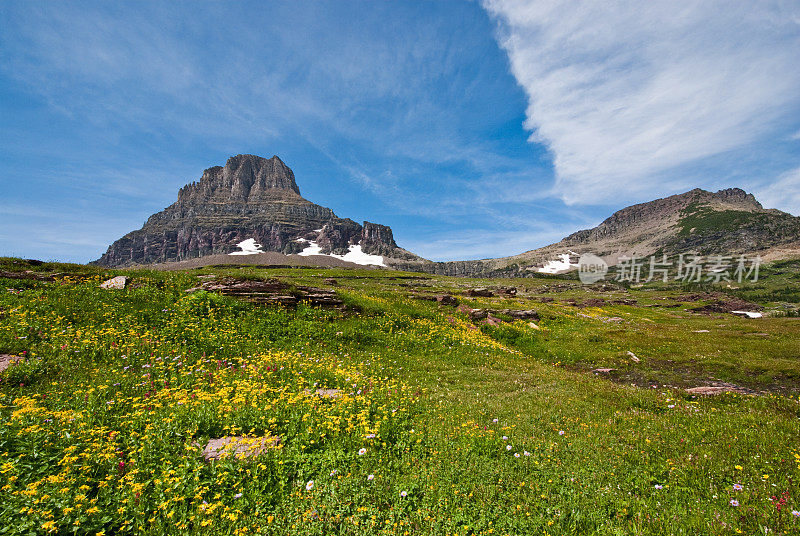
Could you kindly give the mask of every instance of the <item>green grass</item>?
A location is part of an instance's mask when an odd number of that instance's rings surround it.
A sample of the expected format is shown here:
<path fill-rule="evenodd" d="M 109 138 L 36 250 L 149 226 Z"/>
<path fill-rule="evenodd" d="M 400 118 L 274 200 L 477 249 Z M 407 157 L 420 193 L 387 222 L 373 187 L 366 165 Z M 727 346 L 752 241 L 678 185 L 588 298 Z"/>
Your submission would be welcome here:
<path fill-rule="evenodd" d="M 0 269 L 72 272 L 78 276 L 53 282 L 0 278 L 0 352 L 26 356 L 28 360 L 3 372 L 0 383 L 0 533 L 13 534 L 354 534 L 714 534 L 799 533 L 800 521 L 791 511 L 800 509 L 800 348 L 797 319 L 785 316 L 751 320 L 725 315 L 700 315 L 687 310 L 698 305 L 677 300 L 688 291 L 675 285 L 592 291 L 569 279 L 475 280 L 369 270 L 210 268 L 183 273 L 105 271 L 93 267 L 53 265 L 34 267 L 5 258 Z M 334 288 L 348 306 L 346 311 L 258 306 L 210 293 L 184 293 L 207 273 L 236 277 L 280 279 L 292 285 Z M 228 435 L 279 436 L 283 444 L 257 459 L 204 463 L 196 444 Z M 457 309 L 410 297 L 411 293 L 456 295 L 468 307 L 538 309 L 538 330 L 524 322 L 477 326 Z M 762 391 L 762 396 L 693 397 L 681 389 L 720 380 Z M 763 288 L 782 298 L 780 287 L 796 277 L 795 264 L 770 266 Z M 466 298 L 468 287 L 518 286 L 519 297 Z M 133 278 L 125 291 L 100 290 L 99 280 L 124 272 Z M 319 387 L 340 389 L 341 399 L 321 399 L 312 393 Z M 769 311 L 779 312 L 788 300 L 764 300 Z M 598 366 L 618 369 L 607 378 L 590 372 Z M 580 307 L 584 301 L 602 298 L 601 306 Z M 755 289 L 727 289 L 746 297 Z M 635 300 L 637 305 L 613 304 L 616 300 Z"/>
<path fill-rule="evenodd" d="M 745 228 L 749 226 L 763 224 L 769 221 L 771 215 L 743 211 L 731 210 L 719 211 L 695 203 L 688 206 L 683 212 L 684 216 L 680 220 L 681 229 L 678 234 L 679 237 L 686 237 L 694 233 L 704 235 L 710 232 L 714 232 Z"/>

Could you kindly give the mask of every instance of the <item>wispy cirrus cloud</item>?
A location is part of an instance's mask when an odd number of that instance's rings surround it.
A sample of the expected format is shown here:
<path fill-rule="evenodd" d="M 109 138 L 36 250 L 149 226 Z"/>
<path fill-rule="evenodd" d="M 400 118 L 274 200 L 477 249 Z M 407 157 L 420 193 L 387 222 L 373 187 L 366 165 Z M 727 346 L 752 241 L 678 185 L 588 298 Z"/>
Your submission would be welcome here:
<path fill-rule="evenodd" d="M 776 208 L 800 217 L 800 167 L 787 171 L 778 176 L 777 179 L 756 189 L 755 194 L 757 198 L 765 208 Z"/>
<path fill-rule="evenodd" d="M 593 203 L 665 192 L 673 168 L 742 147 L 771 134 L 797 130 L 800 97 L 800 4 L 789 2 L 710 1 L 690 2 L 621 0 L 606 2 L 519 0 L 483 0 L 484 7 L 498 23 L 498 41 L 509 56 L 511 71 L 529 98 L 526 126 L 532 132 L 530 140 L 545 144 L 553 154 L 557 192 L 568 203 Z"/>
<path fill-rule="evenodd" d="M 46 185 L 62 199 L 80 198 L 87 211 L 99 211 L 88 199 L 95 189 L 114 194 L 129 207 L 132 230 L 150 213 L 173 201 L 177 187 L 198 177 L 201 170 L 237 153 L 278 154 L 294 168 L 304 194 L 344 215 L 381 221 L 386 215 L 425 216 L 446 234 L 450 218 L 465 214 L 486 222 L 511 187 L 523 192 L 525 180 L 550 181 L 550 170 L 531 170 L 531 155 L 538 151 L 526 146 L 519 123 L 524 97 L 506 71 L 504 54 L 495 46 L 490 23 L 480 6 L 465 3 L 352 5 L 288 2 L 224 4 L 201 1 L 190 6 L 149 2 L 129 5 L 94 2 L 32 5 L 13 1 L 0 6 L 0 16 L 9 23 L 0 36 L 0 91 L 11 88 L 15 98 L 37 104 L 35 111 L 13 104 L 2 125 L 16 133 L 0 143 L 0 149 L 18 158 L 1 163 L 14 202 L 31 206 L 39 200 L 30 185 Z M 507 140 L 513 136 L 517 154 L 509 154 Z"/>

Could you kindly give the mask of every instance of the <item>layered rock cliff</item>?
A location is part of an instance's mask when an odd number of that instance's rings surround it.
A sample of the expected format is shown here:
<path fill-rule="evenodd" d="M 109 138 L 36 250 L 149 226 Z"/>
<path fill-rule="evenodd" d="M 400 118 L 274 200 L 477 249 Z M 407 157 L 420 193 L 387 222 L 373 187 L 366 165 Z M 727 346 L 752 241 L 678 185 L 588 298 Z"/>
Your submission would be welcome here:
<path fill-rule="evenodd" d="M 321 253 L 344 253 L 350 246 L 359 245 L 364 253 L 403 259 L 417 259 L 415 255 L 398 248 L 388 227 L 368 222 L 361 225 L 351 220 L 337 217 L 331 209 L 312 203 L 302 197 L 291 169 L 276 156 L 268 159 L 253 155 L 239 155 L 229 158 L 225 166 L 216 166 L 205 170 L 199 181 L 188 184 L 179 190 L 177 201 L 162 211 L 150 216 L 142 228 L 127 234 L 112 244 L 96 264 L 107 266 L 120 266 L 178 261 L 210 255 L 237 251 L 239 242 L 252 238 L 265 251 L 276 251 L 288 254 L 301 252 L 311 241 L 321 246 Z"/>

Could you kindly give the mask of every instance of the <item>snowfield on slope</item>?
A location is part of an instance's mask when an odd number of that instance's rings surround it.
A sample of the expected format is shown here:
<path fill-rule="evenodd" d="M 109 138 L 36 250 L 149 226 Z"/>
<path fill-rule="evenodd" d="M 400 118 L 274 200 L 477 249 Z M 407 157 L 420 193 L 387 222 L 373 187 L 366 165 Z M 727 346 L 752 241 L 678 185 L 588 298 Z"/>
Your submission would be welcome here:
<path fill-rule="evenodd" d="M 374 265 L 386 267 L 383 256 L 364 253 L 360 245 L 350 245 L 348 253 L 342 255 L 330 254 L 326 255 L 321 252 L 321 248 L 316 241 L 311 241 L 308 247 L 297 254 L 301 256 L 322 255 L 331 257 L 361 265 Z"/>
<path fill-rule="evenodd" d="M 252 237 L 251 239 L 247 239 L 237 244 L 237 246 L 242 250 L 230 253 L 228 255 L 252 255 L 256 254 L 263 253 L 263 250 L 261 250 L 262 245 L 257 243 Z"/>

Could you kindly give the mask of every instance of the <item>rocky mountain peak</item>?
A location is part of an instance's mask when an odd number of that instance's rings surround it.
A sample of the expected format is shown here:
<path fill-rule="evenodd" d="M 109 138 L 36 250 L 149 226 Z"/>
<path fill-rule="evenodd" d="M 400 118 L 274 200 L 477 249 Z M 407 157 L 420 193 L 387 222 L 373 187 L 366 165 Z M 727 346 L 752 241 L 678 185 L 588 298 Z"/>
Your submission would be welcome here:
<path fill-rule="evenodd" d="M 721 190 L 714 193 L 706 192 L 702 190 L 698 190 L 708 195 L 711 201 L 720 201 L 726 204 L 735 205 L 741 210 L 747 210 L 747 209 L 759 211 L 763 209 L 762 205 L 757 201 L 754 195 L 746 192 L 739 188 L 730 188 Z"/>
<path fill-rule="evenodd" d="M 364 221 L 364 227 L 351 220 L 337 217 L 331 209 L 312 203 L 301 196 L 292 171 L 277 155 L 269 159 L 249 154 L 240 154 L 229 158 L 224 166 L 216 166 L 206 169 L 199 180 L 188 184 L 179 190 L 177 202 L 149 217 L 142 229 L 129 233 L 115 242 L 96 263 L 109 266 L 178 261 L 203 256 L 236 252 L 243 241 L 252 240 L 261 245 L 264 251 L 281 252 L 287 254 L 300 253 L 313 242 L 317 243 L 323 254 L 347 254 L 355 246 L 361 246 L 361 253 L 390 257 L 413 258 L 417 257 L 397 247 L 389 227 Z"/>
<path fill-rule="evenodd" d="M 301 196 L 291 169 L 277 156 L 268 159 L 250 154 L 239 154 L 228 159 L 224 167 L 216 166 L 209 168 L 204 171 L 200 181 L 191 183 L 180 189 L 177 202 L 187 204 L 195 204 L 207 202 L 223 203 L 227 202 L 242 203 L 261 203 L 281 197 Z"/>
<path fill-rule="evenodd" d="M 712 192 L 697 188 L 686 192 L 627 207 L 614 213 L 594 229 L 578 231 L 563 240 L 568 243 L 579 244 L 591 240 L 598 240 L 637 229 L 643 229 L 655 224 L 671 221 L 675 224 L 684 211 L 692 207 L 707 206 L 717 210 L 736 210 L 748 212 L 761 212 L 765 210 L 754 196 L 739 188 L 731 188 Z"/>

